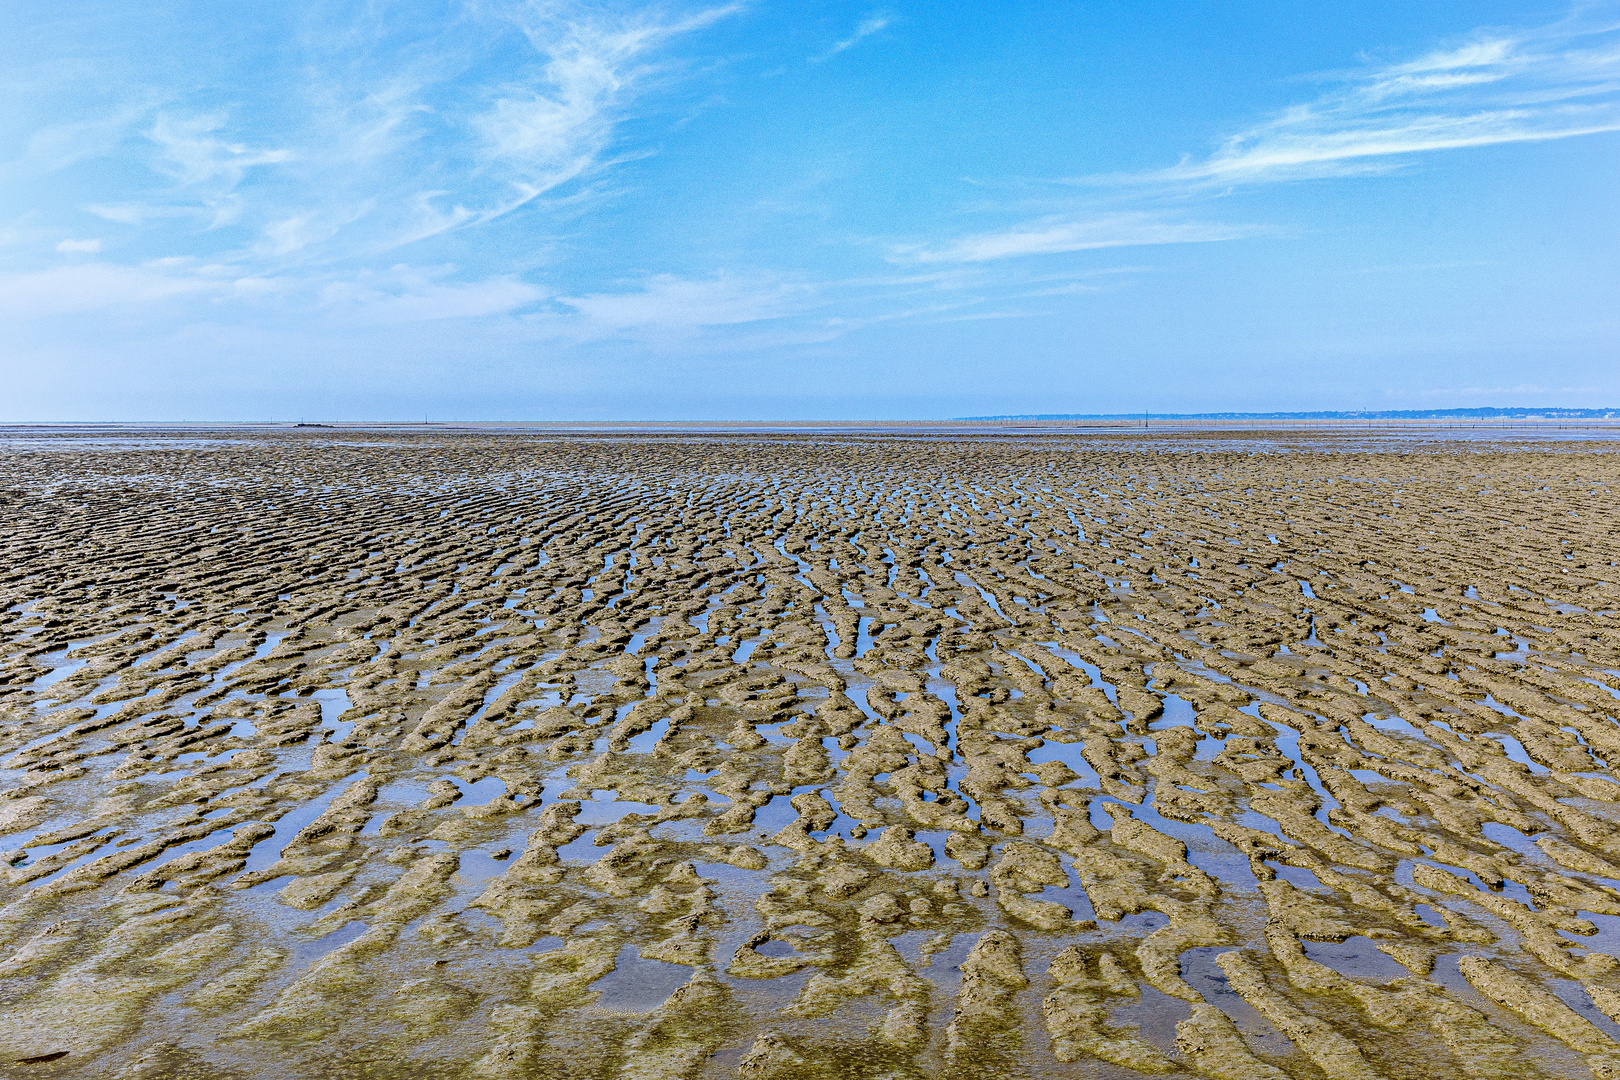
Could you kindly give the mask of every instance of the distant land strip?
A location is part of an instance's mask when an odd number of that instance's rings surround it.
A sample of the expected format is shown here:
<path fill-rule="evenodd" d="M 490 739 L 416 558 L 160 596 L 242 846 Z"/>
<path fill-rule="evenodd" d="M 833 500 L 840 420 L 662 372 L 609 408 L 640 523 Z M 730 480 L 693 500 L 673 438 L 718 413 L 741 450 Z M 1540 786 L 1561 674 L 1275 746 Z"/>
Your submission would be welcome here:
<path fill-rule="evenodd" d="M 961 421 L 1053 421 L 1076 420 L 1128 420 L 1144 418 L 1151 420 L 1325 420 L 1526 419 L 1620 419 L 1620 408 L 1567 408 L 1481 407 L 1475 408 L 1420 410 L 1352 410 L 1348 411 L 1171 413 L 1145 412 L 1099 414 L 1012 414 L 952 418 Z"/>

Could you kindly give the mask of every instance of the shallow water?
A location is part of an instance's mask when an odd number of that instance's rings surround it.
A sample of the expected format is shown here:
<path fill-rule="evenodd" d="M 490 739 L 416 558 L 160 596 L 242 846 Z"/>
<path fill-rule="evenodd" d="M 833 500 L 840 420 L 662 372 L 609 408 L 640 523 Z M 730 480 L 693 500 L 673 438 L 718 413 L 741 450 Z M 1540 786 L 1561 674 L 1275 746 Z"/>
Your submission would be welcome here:
<path fill-rule="evenodd" d="M 622 1075 L 628 1061 L 682 1061 L 680 1076 L 1114 1076 L 1132 1054 L 1211 1075 L 1189 994 L 1235 1022 L 1244 1070 L 1316 1077 L 1328 1044 L 1290 1017 L 1316 1017 L 1387 1076 L 1472 1077 L 1494 1067 L 1430 1036 L 1431 1020 L 1385 1027 L 1348 988 L 1313 985 L 1286 942 L 1339 978 L 1388 993 L 1423 984 L 1517 1046 L 1510 1075 L 1555 1075 L 1620 1052 L 1605 955 L 1620 949 L 1619 787 L 1606 786 L 1620 722 L 1612 544 L 1604 528 L 1612 445 L 1429 431 L 988 435 L 947 426 L 920 432 L 464 432 L 284 433 L 33 435 L 0 443 L 10 489 L 27 491 L 37 514 L 0 535 L 31 573 L 1 588 L 0 764 L 0 1062 L 62 1051 L 39 1075 L 116 1076 L 146 1054 L 174 1075 L 409 1075 Z M 92 538 L 98 555 L 50 542 L 58 529 Z M 84 1006 L 107 1010 L 99 1026 L 64 1022 Z"/>

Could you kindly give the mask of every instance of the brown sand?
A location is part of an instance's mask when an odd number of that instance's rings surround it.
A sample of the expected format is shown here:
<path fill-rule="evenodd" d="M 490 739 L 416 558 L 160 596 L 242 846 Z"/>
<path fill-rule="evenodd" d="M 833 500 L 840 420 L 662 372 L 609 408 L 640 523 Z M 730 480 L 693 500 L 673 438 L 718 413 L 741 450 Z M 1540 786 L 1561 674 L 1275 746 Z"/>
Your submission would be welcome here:
<path fill-rule="evenodd" d="M 0 513 L 0 1075 L 53 1077 L 992 1077 L 1431 1078 L 1620 1076 L 1620 794 L 1607 759 L 1620 751 L 1620 592 L 1610 443 L 1518 444 L 1323 433 L 866 434 L 398 432 L 305 430 L 6 437 Z"/>

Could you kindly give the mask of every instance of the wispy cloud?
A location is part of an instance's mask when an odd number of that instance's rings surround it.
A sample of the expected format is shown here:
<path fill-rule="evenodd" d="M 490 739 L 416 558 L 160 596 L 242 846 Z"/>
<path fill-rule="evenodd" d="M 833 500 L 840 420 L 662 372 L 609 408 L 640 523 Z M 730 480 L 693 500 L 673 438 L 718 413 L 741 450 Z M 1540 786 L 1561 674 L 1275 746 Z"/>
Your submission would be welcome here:
<path fill-rule="evenodd" d="M 1265 233 L 1264 227 L 1180 220 L 1153 209 L 1117 211 L 1117 206 L 1161 207 L 1166 193 L 1182 196 L 1207 194 L 1239 185 L 1371 173 L 1397 168 L 1404 157 L 1420 153 L 1620 131 L 1620 27 L 1579 30 L 1563 25 L 1516 35 L 1486 34 L 1405 61 L 1375 64 L 1327 78 L 1334 88 L 1310 101 L 1290 107 L 1224 140 L 1213 153 L 1156 171 L 1083 177 L 1061 183 L 1083 189 L 1111 188 L 1106 201 L 1078 194 L 1070 200 L 1075 209 L 951 240 L 892 248 L 892 260 L 925 263 L 970 263 L 1107 248 L 1225 241 Z"/>
<path fill-rule="evenodd" d="M 601 163 L 624 107 L 663 70 L 649 58 L 672 38 L 706 27 L 739 11 L 740 4 L 713 7 L 673 20 L 652 9 L 609 17 L 580 10 L 536 5 L 516 5 L 502 10 L 520 27 L 541 62 L 527 79 L 503 87 L 488 111 L 473 120 L 489 160 L 505 168 L 516 196 L 479 214 L 480 220 L 503 214 L 585 174 Z"/>
<path fill-rule="evenodd" d="M 133 127 L 149 119 L 157 98 L 153 92 L 143 92 L 128 100 L 98 108 L 93 115 L 55 120 L 36 130 L 28 137 L 21 157 L 0 165 L 0 180 L 15 176 L 49 174 L 85 160 L 102 156 L 112 152 Z"/>
<path fill-rule="evenodd" d="M 880 324 L 1022 317 L 1034 313 L 1004 310 L 980 311 L 982 305 L 1030 296 L 1047 296 L 1097 288 L 1080 284 L 1078 278 L 1095 279 L 1099 274 L 1028 275 L 965 264 L 941 270 L 888 276 L 812 279 L 769 272 L 713 274 L 702 278 L 657 274 L 617 289 L 578 296 L 558 296 L 553 303 L 523 318 L 540 333 L 577 340 L 632 339 L 660 349 L 753 347 L 768 339 L 778 344 L 824 342 Z"/>
<path fill-rule="evenodd" d="M 933 247 L 900 247 L 893 252 L 895 260 L 928 263 L 975 263 L 1014 257 L 1108 248 L 1225 241 L 1253 234 L 1259 230 L 1251 226 L 1230 226 L 1216 223 L 1174 222 L 1144 211 L 1103 215 L 1087 219 L 1047 217 L 1002 231 L 980 233 Z"/>
<path fill-rule="evenodd" d="M 656 275 L 631 291 L 560 298 L 562 302 L 599 327 L 617 329 L 656 326 L 665 328 L 719 326 L 772 320 L 800 313 L 814 302 L 818 289 L 808 284 L 771 275 L 747 277 L 722 273 L 706 279 L 690 279 L 669 275 Z"/>
<path fill-rule="evenodd" d="M 1165 169 L 1141 171 L 1142 160 L 1095 166 L 1138 170 L 1029 187 L 1002 201 L 943 206 L 955 166 L 904 141 L 843 137 L 846 120 L 876 99 L 851 98 L 801 123 L 802 101 L 750 97 L 749 78 L 726 79 L 759 58 L 805 77 L 813 64 L 879 45 L 910 22 L 862 5 L 828 31 L 822 14 L 804 14 L 786 35 L 775 18 L 728 36 L 706 34 L 743 10 L 727 0 L 295 0 L 274 24 L 299 30 L 265 50 L 191 49 L 192 28 L 153 36 L 169 47 L 160 64 L 132 65 L 115 78 L 100 69 L 139 50 L 107 48 L 105 65 L 38 77 L 61 82 L 59 96 L 13 93 L 35 119 L 12 123 L 14 152 L 0 167 L 18 216 L 0 222 L 0 314 L 42 336 L 83 325 L 116 342 L 128 327 L 235 327 L 247 341 L 261 328 L 362 341 L 441 337 L 452 363 L 476 368 L 475 332 L 519 343 L 508 356 L 578 363 L 566 346 L 609 342 L 630 352 L 695 355 L 820 343 L 883 325 L 1005 321 L 1105 309 L 1094 294 L 1128 289 L 1152 268 L 1107 265 L 1146 261 L 1150 249 L 1278 234 L 1214 200 L 1238 185 L 1389 170 L 1423 152 L 1620 130 L 1620 30 L 1485 32 L 1414 57 L 1381 60 L 1284 88 L 1297 105 L 1209 131 L 1208 149 Z M 670 169 L 624 167 L 688 136 L 669 117 L 694 115 L 694 100 L 725 102 L 682 151 L 764 161 L 756 166 L 670 154 Z M 1030 156 L 1012 152 L 985 168 L 988 192 Z M 1033 113 L 1032 136 L 1073 137 L 1061 116 Z M 961 148 L 1009 146 L 1000 132 L 967 131 Z M 892 215 L 867 212 L 893 194 L 905 203 Z M 1129 247 L 1139 255 L 1062 257 Z M 870 238 L 873 220 L 904 234 Z M 200 57 L 196 77 L 183 76 L 189 51 Z"/>
<path fill-rule="evenodd" d="M 183 186 L 211 184 L 231 188 L 241 182 L 248 170 L 256 166 L 285 163 L 293 159 L 295 154 L 289 149 L 256 149 L 239 142 L 228 141 L 216 135 L 225 127 L 225 117 L 219 114 L 203 114 L 182 119 L 168 114 L 161 114 L 156 119 L 146 136 L 161 149 L 160 167 Z"/>
<path fill-rule="evenodd" d="M 303 30 L 288 64 L 255 70 L 253 85 L 135 87 L 115 109 L 95 101 L 95 116 L 54 121 L 32 133 L 23 156 L 0 166 L 0 173 L 38 176 L 96 156 L 123 160 L 122 188 L 85 201 L 82 209 L 121 226 L 171 238 L 177 248 L 278 273 L 290 266 L 367 259 L 441 234 L 491 221 L 539 199 L 578 200 L 614 163 L 639 154 L 618 144 L 621 126 L 655 92 L 670 88 L 683 73 L 671 45 L 742 10 L 736 3 L 601 5 L 575 0 L 451 0 L 447 17 L 384 16 L 370 3 L 301 7 Z"/>
<path fill-rule="evenodd" d="M 812 63 L 825 60 L 854 46 L 864 39 L 888 27 L 893 21 L 892 16 L 884 12 L 875 12 L 860 22 L 849 37 L 834 43 L 825 53 L 811 58 Z"/>
<path fill-rule="evenodd" d="M 187 218 L 196 217 L 196 207 L 181 205 L 156 205 L 138 202 L 88 204 L 82 208 L 87 212 L 108 221 L 120 224 L 139 226 L 155 220 L 175 218 Z"/>
<path fill-rule="evenodd" d="M 1404 62 L 1372 66 L 1337 78 L 1335 88 L 1311 101 L 1295 105 L 1225 140 L 1215 152 L 1154 173 L 1107 178 L 1117 181 L 1210 184 L 1240 184 L 1348 174 L 1392 168 L 1404 155 L 1519 142 L 1545 141 L 1620 130 L 1620 31 L 1606 27 L 1586 32 L 1557 29 L 1519 35 L 1487 35 Z"/>
<path fill-rule="evenodd" d="M 934 321 L 944 323 L 1002 320 L 1035 317 L 1048 313 L 1013 310 L 1009 311 L 992 311 L 951 316 Z"/>
<path fill-rule="evenodd" d="M 368 324 L 416 322 L 506 314 L 538 303 L 550 296 L 549 290 L 506 275 L 474 282 L 444 281 L 402 265 L 385 274 L 366 273 L 356 280 L 330 283 L 321 290 L 321 306 L 347 321 Z"/>
<path fill-rule="evenodd" d="M 251 283 L 210 270 L 155 263 L 133 266 L 122 266 L 99 262 L 56 267 L 42 271 L 0 274 L 0 315 L 35 318 L 146 306 L 186 298 L 213 298 L 250 291 Z"/>

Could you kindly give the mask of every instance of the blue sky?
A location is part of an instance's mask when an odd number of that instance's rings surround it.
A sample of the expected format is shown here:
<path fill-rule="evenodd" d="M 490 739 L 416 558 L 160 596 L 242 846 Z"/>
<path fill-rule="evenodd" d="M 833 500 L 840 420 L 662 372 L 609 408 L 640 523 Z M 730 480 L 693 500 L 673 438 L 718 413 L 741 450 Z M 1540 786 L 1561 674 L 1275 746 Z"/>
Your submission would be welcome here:
<path fill-rule="evenodd" d="M 1010 412 L 1444 407 L 1512 404 L 1620 406 L 1620 3 L 1301 4 L 1138 0 L 1066 4 L 560 4 L 494 0 L 339 0 L 248 5 L 162 0 L 12 0 L 0 54 L 0 420 L 224 419 L 923 418 Z"/>

